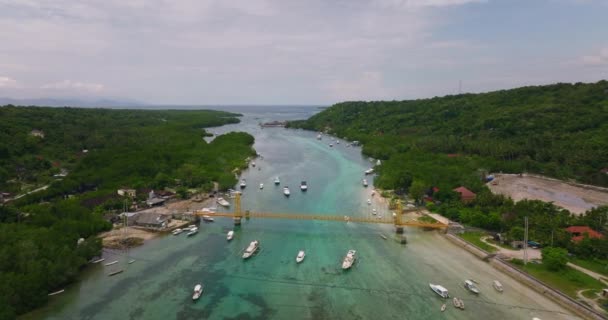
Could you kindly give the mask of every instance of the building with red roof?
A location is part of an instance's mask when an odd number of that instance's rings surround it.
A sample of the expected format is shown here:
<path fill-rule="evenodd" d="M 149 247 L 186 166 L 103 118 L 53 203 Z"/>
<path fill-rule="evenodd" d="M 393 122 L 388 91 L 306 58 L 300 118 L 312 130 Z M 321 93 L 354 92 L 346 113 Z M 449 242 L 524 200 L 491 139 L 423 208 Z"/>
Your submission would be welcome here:
<path fill-rule="evenodd" d="M 603 235 L 587 226 L 571 226 L 567 228 L 566 227 L 566 232 L 570 233 L 572 237 L 571 240 L 575 242 L 578 242 L 584 239 L 585 235 L 586 235 L 590 238 L 594 238 L 599 239 L 603 238 Z"/>
<path fill-rule="evenodd" d="M 459 193 L 461 198 L 461 201 L 465 202 L 469 202 L 474 200 L 476 198 L 476 194 L 471 191 L 465 187 L 463 186 L 462 186 L 452 190 Z"/>

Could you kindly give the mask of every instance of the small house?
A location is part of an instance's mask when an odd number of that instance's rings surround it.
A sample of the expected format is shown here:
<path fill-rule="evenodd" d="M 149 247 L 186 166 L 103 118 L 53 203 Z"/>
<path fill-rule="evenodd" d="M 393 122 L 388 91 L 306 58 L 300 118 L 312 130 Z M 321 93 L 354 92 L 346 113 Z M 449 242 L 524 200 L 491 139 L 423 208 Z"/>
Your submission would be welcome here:
<path fill-rule="evenodd" d="M 32 131 L 31 129 L 30 135 L 34 136 L 35 137 L 44 138 L 45 136 L 44 132 L 42 130 L 34 129 Z"/>
<path fill-rule="evenodd" d="M 462 186 L 452 190 L 460 194 L 461 201 L 466 203 L 469 202 L 473 201 L 476 197 L 476 194 L 471 191 L 465 187 L 463 186 Z"/>
<path fill-rule="evenodd" d="M 155 212 L 140 212 L 135 220 L 135 225 L 148 228 L 159 229 L 165 229 L 171 220 L 171 215 L 163 214 Z"/>
<path fill-rule="evenodd" d="M 576 242 L 582 241 L 586 235 L 590 238 L 594 238 L 599 239 L 603 238 L 603 235 L 587 226 L 571 226 L 567 228 L 566 227 L 566 232 L 570 233 L 572 238 L 571 237 L 571 241 Z"/>
<path fill-rule="evenodd" d="M 117 194 L 121 196 L 126 196 L 134 198 L 136 197 L 136 190 L 134 189 L 123 188 L 117 190 Z"/>

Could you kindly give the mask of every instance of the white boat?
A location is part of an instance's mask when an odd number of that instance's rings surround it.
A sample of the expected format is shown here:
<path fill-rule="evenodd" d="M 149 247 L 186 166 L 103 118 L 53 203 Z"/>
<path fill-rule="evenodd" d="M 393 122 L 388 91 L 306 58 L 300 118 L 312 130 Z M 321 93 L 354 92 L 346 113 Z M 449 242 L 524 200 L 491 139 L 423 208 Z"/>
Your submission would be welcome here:
<path fill-rule="evenodd" d="M 367 187 L 368 186 L 368 182 L 367 179 L 363 179 L 362 182 L 364 187 Z"/>
<path fill-rule="evenodd" d="M 480 293 L 478 288 L 477 288 L 472 280 L 465 280 L 464 285 L 465 289 L 466 289 L 475 294 L 479 294 Z"/>
<path fill-rule="evenodd" d="M 278 178 L 277 176 L 274 180 L 274 184 L 276 185 L 280 184 L 279 176 Z"/>
<path fill-rule="evenodd" d="M 336 144 L 340 144 L 340 141 L 338 140 L 336 140 Z"/>
<path fill-rule="evenodd" d="M 494 279 L 493 284 L 494 289 L 498 291 L 499 292 L 503 292 L 503 289 L 504 291 L 502 284 L 497 280 L 495 280 Z"/>
<path fill-rule="evenodd" d="M 134 259 L 132 259 L 128 261 L 128 264 L 131 264 L 137 261 Z"/>
<path fill-rule="evenodd" d="M 246 187 L 246 180 L 244 179 L 242 179 L 240 184 L 240 188 L 242 189 Z"/>
<path fill-rule="evenodd" d="M 377 214 L 377 211 L 374 207 L 372 210 L 372 214 L 375 215 Z"/>
<path fill-rule="evenodd" d="M 110 266 L 115 264 L 119 262 L 116 260 L 105 264 L 105 266 Z"/>
<path fill-rule="evenodd" d="M 247 259 L 251 257 L 257 250 L 259 246 L 259 241 L 255 240 L 250 243 L 250 244 L 245 250 L 242 257 L 244 258 L 242 259 Z"/>
<path fill-rule="evenodd" d="M 253 166 L 251 167 L 256 167 L 256 163 L 254 162 L 253 161 L 251 165 Z"/>
<path fill-rule="evenodd" d="M 375 194 L 375 190 L 372 190 L 371 194 L 372 198 Z"/>
<path fill-rule="evenodd" d="M 317 136 L 317 140 L 321 140 L 322 136 L 320 134 L 318 135 Z"/>
<path fill-rule="evenodd" d="M 333 147 L 333 144 L 331 143 L 330 142 L 329 147 Z"/>
<path fill-rule="evenodd" d="M 306 181 L 302 181 L 300 187 L 301 190 L 303 191 L 307 191 L 308 188 L 307 183 Z"/>
<path fill-rule="evenodd" d="M 297 258 L 296 256 L 296 261 L 297 263 L 301 263 L 304 259 L 305 258 L 305 254 L 304 250 L 300 250 L 298 253 Z"/>
<path fill-rule="evenodd" d="M 206 215 L 203 215 L 203 221 L 209 222 L 213 222 L 214 220 L 214 218 L 210 216 Z"/>
<path fill-rule="evenodd" d="M 371 205 L 371 199 L 367 199 L 367 204 L 370 205 Z"/>
<path fill-rule="evenodd" d="M 95 264 L 98 263 L 103 262 L 105 259 L 106 258 L 102 258 L 98 259 L 91 262 Z"/>
<path fill-rule="evenodd" d="M 234 231 L 232 230 L 230 230 L 227 234 L 227 241 L 229 241 L 233 239 L 234 235 Z"/>
<path fill-rule="evenodd" d="M 290 191 L 288 187 L 286 185 L 283 189 L 283 192 L 285 196 L 289 197 L 290 195 Z"/>
<path fill-rule="evenodd" d="M 192 298 L 194 300 L 198 300 L 202 294 L 203 292 L 203 286 L 201 284 L 197 284 L 194 289 L 194 292 Z"/>
<path fill-rule="evenodd" d="M 198 229 L 196 226 L 194 229 L 190 229 L 190 230 L 187 234 L 187 236 L 192 236 L 198 233 Z"/>
<path fill-rule="evenodd" d="M 370 168 L 364 172 L 366 175 L 372 174 L 374 171 L 374 169 L 372 168 Z"/>
<path fill-rule="evenodd" d="M 430 288 L 436 293 L 443 298 L 449 298 L 448 290 L 440 285 L 429 283 Z"/>
<path fill-rule="evenodd" d="M 445 311 L 447 306 L 445 305 L 447 304 L 443 304 L 441 307 L 441 312 L 444 312 Z"/>
<path fill-rule="evenodd" d="M 183 229 L 179 228 L 178 228 L 172 231 L 173 236 L 174 235 L 178 235 L 182 233 L 183 231 Z"/>
<path fill-rule="evenodd" d="M 194 225 L 190 225 L 185 229 L 189 231 L 196 229 L 198 229 L 198 228 L 197 226 L 193 224 Z"/>
<path fill-rule="evenodd" d="M 380 237 L 384 239 L 385 240 L 387 240 L 387 236 L 383 235 L 385 234 L 380 234 Z"/>
<path fill-rule="evenodd" d="M 52 296 L 60 294 L 64 292 L 65 290 L 66 289 L 62 289 L 57 291 L 47 294 L 49 295 L 47 296 Z"/>
<path fill-rule="evenodd" d="M 218 197 L 220 198 L 217 198 L 216 202 L 220 205 L 225 207 L 229 207 L 230 205 L 230 203 L 223 198 L 222 197 Z"/>
<path fill-rule="evenodd" d="M 354 263 L 356 259 L 356 251 L 351 249 L 351 250 L 348 251 L 347 254 L 343 260 L 342 265 L 342 269 L 345 270 L 350 269 Z"/>
<path fill-rule="evenodd" d="M 264 188 L 264 184 L 262 183 L 260 183 L 259 188 L 259 189 L 263 189 Z"/>

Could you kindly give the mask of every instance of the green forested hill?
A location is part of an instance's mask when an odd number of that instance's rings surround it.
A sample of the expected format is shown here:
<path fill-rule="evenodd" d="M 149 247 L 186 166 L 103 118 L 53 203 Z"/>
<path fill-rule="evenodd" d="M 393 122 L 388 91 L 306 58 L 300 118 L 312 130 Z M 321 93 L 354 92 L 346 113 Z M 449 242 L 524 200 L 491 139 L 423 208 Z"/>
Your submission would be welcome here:
<path fill-rule="evenodd" d="M 246 165 L 246 158 L 255 154 L 252 148 L 253 137 L 245 133 L 231 133 L 220 136 L 208 144 L 203 138 L 206 134 L 203 128 L 238 122 L 237 114 L 215 111 L 152 111 L 23 107 L 5 106 L 0 108 L 0 191 L 19 194 L 43 185 L 49 185 L 47 189 L 4 204 L 0 203 L 0 319 L 11 319 L 46 302 L 48 293 L 60 289 L 73 280 L 88 260 L 100 254 L 101 242 L 96 236 L 100 231 L 108 230 L 112 225 L 102 218 L 106 208 L 122 207 L 122 200 L 112 199 L 119 187 L 160 189 L 170 187 L 210 189 L 214 180 L 223 188 L 229 188 L 237 182 L 232 170 Z M 53 177 L 61 172 L 67 169 L 67 176 Z M 77 245 L 80 238 L 85 240 Z"/>
<path fill-rule="evenodd" d="M 467 184 L 474 188 L 482 171 L 533 172 L 560 178 L 570 178 L 587 183 L 608 186 L 608 175 L 600 171 L 608 166 L 608 80 L 591 84 L 561 84 L 527 87 L 480 94 L 465 94 L 427 99 L 403 101 L 347 102 L 337 104 L 302 122 L 294 122 L 290 126 L 316 130 L 326 130 L 338 136 L 360 141 L 363 145 L 363 152 L 375 158 L 388 159 L 380 169 L 379 185 L 386 188 L 404 188 L 403 183 L 411 182 L 413 178 L 435 185 L 453 186 L 457 184 Z"/>

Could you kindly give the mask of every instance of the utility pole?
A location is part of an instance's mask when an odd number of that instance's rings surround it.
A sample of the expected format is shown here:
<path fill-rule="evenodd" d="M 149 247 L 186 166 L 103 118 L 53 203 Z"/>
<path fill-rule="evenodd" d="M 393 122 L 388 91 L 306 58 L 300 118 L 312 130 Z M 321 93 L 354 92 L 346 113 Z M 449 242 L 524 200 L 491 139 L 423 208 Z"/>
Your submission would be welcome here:
<path fill-rule="evenodd" d="M 524 257 L 523 255 L 524 265 L 528 264 L 527 263 L 528 258 L 527 256 L 528 238 L 528 218 L 527 215 L 524 219 L 525 223 L 524 243 Z"/>

